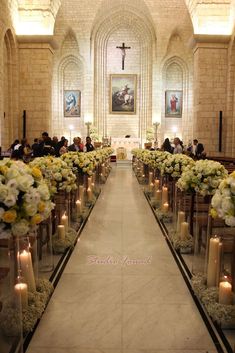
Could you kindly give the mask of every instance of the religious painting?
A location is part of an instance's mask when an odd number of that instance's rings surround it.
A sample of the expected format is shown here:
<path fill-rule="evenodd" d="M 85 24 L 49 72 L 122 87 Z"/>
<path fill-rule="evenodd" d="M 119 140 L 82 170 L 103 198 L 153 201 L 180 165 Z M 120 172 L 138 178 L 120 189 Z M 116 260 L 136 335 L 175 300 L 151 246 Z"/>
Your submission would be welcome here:
<path fill-rule="evenodd" d="M 165 116 L 168 117 L 174 117 L 181 118 L 182 114 L 182 91 L 172 90 L 167 90 L 165 93 Z"/>
<path fill-rule="evenodd" d="M 129 74 L 114 74 L 110 76 L 110 114 L 136 114 L 136 87 L 137 75 Z"/>
<path fill-rule="evenodd" d="M 80 117 L 81 115 L 81 91 L 79 90 L 65 90 L 64 93 L 64 117 Z"/>

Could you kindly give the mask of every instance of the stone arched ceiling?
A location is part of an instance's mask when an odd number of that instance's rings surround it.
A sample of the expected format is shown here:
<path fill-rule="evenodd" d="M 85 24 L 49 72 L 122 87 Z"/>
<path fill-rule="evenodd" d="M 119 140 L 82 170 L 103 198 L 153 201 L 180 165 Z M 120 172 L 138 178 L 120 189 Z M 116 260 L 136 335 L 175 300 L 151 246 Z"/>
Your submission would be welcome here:
<path fill-rule="evenodd" d="M 185 2 L 189 12 L 192 21 L 195 34 L 219 34 L 228 35 L 232 33 L 235 14 L 235 0 L 145 0 L 146 5 L 150 4 L 155 7 L 162 6 L 170 7 L 173 9 L 178 7 L 180 2 Z M 14 4 L 14 6 L 9 6 L 11 11 L 15 11 L 12 14 L 14 26 L 17 34 L 29 35 L 36 34 L 43 34 L 52 35 L 54 30 L 55 18 L 63 0 L 9 0 L 9 4 Z M 16 3 L 18 3 L 18 13 L 16 10 Z"/>

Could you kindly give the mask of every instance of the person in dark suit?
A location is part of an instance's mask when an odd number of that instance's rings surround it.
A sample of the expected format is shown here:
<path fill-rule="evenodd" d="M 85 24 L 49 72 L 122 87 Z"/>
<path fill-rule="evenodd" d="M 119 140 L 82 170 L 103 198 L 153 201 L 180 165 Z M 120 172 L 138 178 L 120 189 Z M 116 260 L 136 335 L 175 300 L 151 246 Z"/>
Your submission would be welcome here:
<path fill-rule="evenodd" d="M 194 156 L 198 159 L 201 159 L 203 157 L 204 153 L 204 147 L 202 143 L 199 143 L 197 139 L 194 139 L 193 142 L 193 152 Z"/>
<path fill-rule="evenodd" d="M 55 154 L 55 150 L 54 150 L 52 141 L 47 132 L 43 132 L 42 135 L 42 140 L 39 144 L 39 148 L 38 149 L 39 156 L 52 155 L 53 155 Z"/>
<path fill-rule="evenodd" d="M 68 151 L 73 151 L 82 152 L 83 150 L 83 145 L 81 143 L 81 138 L 79 137 L 75 137 L 73 140 L 73 144 L 72 144 L 68 147 Z"/>
<path fill-rule="evenodd" d="M 91 142 L 91 138 L 88 136 L 87 138 L 86 136 L 86 141 L 85 148 L 86 152 L 89 152 L 94 150 L 94 147 Z"/>

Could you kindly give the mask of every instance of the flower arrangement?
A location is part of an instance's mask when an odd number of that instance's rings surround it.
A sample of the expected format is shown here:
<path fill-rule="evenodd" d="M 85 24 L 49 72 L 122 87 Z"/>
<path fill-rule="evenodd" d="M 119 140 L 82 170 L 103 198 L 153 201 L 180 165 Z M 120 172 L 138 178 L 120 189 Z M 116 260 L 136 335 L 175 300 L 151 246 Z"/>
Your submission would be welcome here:
<path fill-rule="evenodd" d="M 48 185 L 50 191 L 52 195 L 60 191 L 64 191 L 69 192 L 77 188 L 76 183 L 76 176 L 73 171 L 61 158 L 57 158 L 50 156 L 35 158 L 30 164 L 31 167 L 35 167 L 40 170 Z"/>
<path fill-rule="evenodd" d="M 162 164 L 166 159 L 169 155 L 170 156 L 172 155 L 168 152 L 160 151 L 151 151 L 144 149 L 134 149 L 133 148 L 132 153 L 136 159 L 137 159 L 144 164 L 150 166 L 151 168 L 155 168 L 161 170 Z"/>
<path fill-rule="evenodd" d="M 154 140 L 154 129 L 151 127 L 147 129 L 146 132 L 146 139 L 149 143 L 150 142 Z"/>
<path fill-rule="evenodd" d="M 174 178 L 179 178 L 184 170 L 185 170 L 187 166 L 191 166 L 190 167 L 194 166 L 195 162 L 192 158 L 187 156 L 183 154 L 179 154 L 171 155 L 173 154 L 168 154 L 161 164 L 161 174 L 167 174 Z"/>
<path fill-rule="evenodd" d="M 193 192 L 197 192 L 203 196 L 209 195 L 213 195 L 218 187 L 221 181 L 227 176 L 227 172 L 223 165 L 218 162 L 213 161 L 209 160 L 198 160 L 193 166 L 191 165 L 186 166 L 180 178 L 177 183 L 177 186 L 183 191 Z"/>
<path fill-rule="evenodd" d="M 226 179 L 222 180 L 212 199 L 212 207 L 211 214 L 214 218 L 217 217 L 221 218 L 225 220 L 226 225 L 234 227 L 235 225 L 235 172 L 232 172 Z"/>
<path fill-rule="evenodd" d="M 98 133 L 98 129 L 94 126 L 92 125 L 90 128 L 90 136 L 92 140 L 93 141 L 95 142 L 100 140 L 99 137 Z"/>
<path fill-rule="evenodd" d="M 35 166 L 29 166 L 20 161 L 14 161 L 7 159 L 0 161 L 0 238 L 10 238 L 12 234 L 15 236 L 23 236 L 34 229 L 36 225 L 49 217 L 50 213 L 54 206 L 50 199 L 50 192 L 40 170 Z"/>

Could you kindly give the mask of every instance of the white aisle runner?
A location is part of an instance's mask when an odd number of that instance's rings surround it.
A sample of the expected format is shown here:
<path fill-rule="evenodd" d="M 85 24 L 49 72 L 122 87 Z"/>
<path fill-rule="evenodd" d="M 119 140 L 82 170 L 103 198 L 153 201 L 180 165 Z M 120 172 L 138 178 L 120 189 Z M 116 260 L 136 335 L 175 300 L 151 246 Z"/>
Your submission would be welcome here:
<path fill-rule="evenodd" d="M 216 352 L 210 337 L 164 239 L 130 166 L 114 167 L 101 195 L 83 231 L 80 239 L 67 265 L 58 285 L 29 346 L 27 353 L 197 353 Z"/>

